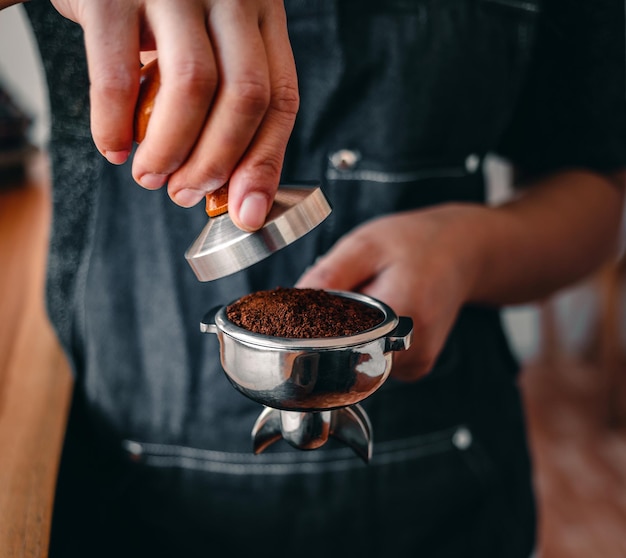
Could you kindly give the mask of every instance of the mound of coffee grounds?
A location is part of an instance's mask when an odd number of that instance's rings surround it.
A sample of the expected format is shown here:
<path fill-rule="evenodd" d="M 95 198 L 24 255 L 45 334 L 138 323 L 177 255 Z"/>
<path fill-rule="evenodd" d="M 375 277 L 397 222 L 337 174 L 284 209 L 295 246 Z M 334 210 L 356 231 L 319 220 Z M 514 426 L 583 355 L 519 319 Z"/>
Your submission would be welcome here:
<path fill-rule="evenodd" d="M 352 335 L 372 328 L 382 322 L 384 315 L 380 310 L 356 300 L 329 293 L 323 290 L 288 288 L 279 287 L 273 290 L 260 291 L 244 296 L 226 308 L 226 314 L 229 320 L 238 326 L 250 331 L 276 337 L 289 338 L 314 338 L 337 337 Z"/>

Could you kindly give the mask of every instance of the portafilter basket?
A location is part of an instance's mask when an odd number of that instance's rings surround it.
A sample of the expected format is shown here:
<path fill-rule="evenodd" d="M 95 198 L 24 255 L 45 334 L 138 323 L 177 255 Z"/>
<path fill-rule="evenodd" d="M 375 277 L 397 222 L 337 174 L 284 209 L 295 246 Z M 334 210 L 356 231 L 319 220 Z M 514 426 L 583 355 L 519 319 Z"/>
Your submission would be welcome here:
<path fill-rule="evenodd" d="M 392 366 L 393 352 L 408 349 L 412 340 L 413 324 L 410 317 L 398 317 L 390 307 L 380 301 L 365 295 L 340 291 L 327 291 L 332 294 L 357 300 L 380 310 L 383 315 L 382 321 L 373 328 L 350 336 L 300 339 L 276 337 L 252 332 L 236 325 L 227 318 L 226 306 L 217 307 L 209 311 L 202 320 L 201 332 L 217 334 L 219 342 L 222 367 L 233 386 L 244 395 L 265 406 L 252 429 L 253 452 L 257 455 L 281 438 L 297 449 L 309 450 L 322 447 L 331 436 L 350 447 L 367 463 L 372 455 L 372 430 L 369 418 L 359 403 L 379 389 L 389 375 Z"/>

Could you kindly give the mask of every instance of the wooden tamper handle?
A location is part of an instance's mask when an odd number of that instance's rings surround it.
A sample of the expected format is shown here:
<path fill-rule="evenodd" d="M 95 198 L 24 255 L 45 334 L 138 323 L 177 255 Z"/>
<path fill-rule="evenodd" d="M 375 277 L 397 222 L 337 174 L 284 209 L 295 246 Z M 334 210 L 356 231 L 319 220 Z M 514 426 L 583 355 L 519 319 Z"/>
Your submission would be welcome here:
<path fill-rule="evenodd" d="M 157 60 L 155 59 L 141 68 L 140 75 L 140 85 L 138 98 L 134 117 L 134 139 L 137 143 L 141 143 L 145 137 L 147 128 L 153 109 L 156 96 L 160 86 L 160 75 Z M 215 217 L 228 212 L 228 185 L 226 184 L 217 190 L 206 195 L 206 211 L 209 217 Z"/>

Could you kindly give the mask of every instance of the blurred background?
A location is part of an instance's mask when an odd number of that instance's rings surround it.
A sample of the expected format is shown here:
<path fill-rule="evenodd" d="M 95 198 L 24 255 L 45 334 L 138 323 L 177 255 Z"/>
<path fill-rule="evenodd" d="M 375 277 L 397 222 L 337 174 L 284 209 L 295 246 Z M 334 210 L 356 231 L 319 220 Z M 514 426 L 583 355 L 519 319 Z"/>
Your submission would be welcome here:
<path fill-rule="evenodd" d="M 33 39 L 31 30 L 23 10 L 20 6 L 15 6 L 0 12 L 0 88 L 4 89 L 13 96 L 25 112 L 35 119 L 31 131 L 31 139 L 37 146 L 44 146 L 47 139 L 49 116 L 45 78 L 41 67 L 38 51 Z"/>
<path fill-rule="evenodd" d="M 527 408 L 540 515 L 540 543 L 537 555 L 542 558 L 626 558 L 626 301 L 623 295 L 626 266 L 623 258 L 609 264 L 593 276 L 547 300 L 528 305 L 504 309 L 504 320 L 515 352 L 524 366 L 520 379 Z M 11 176 L 17 161 L 26 163 L 33 149 L 45 155 L 49 121 L 46 86 L 32 34 L 22 8 L 16 6 L 0 11 L 0 180 L 15 182 Z M 505 162 L 493 157 L 488 160 L 486 171 L 491 202 L 496 203 L 510 195 L 510 171 Z M 0 251 L 0 270 L 10 256 Z M 7 126 L 9 120 L 15 124 L 10 138 Z M 8 234 L 0 220 L 0 236 Z M 7 309 L 0 303 L 0 313 Z"/>

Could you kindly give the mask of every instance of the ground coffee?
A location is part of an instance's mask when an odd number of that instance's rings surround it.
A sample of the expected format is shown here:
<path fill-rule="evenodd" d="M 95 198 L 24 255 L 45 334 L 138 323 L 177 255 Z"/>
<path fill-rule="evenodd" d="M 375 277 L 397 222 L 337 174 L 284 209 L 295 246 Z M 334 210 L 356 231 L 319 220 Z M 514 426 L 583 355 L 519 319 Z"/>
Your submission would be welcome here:
<path fill-rule="evenodd" d="M 384 315 L 380 310 L 357 300 L 333 294 L 323 290 L 288 288 L 279 288 L 272 290 L 255 292 L 241 298 L 226 308 L 226 314 L 229 320 L 239 326 L 250 331 L 276 337 L 291 338 L 313 338 L 336 337 L 351 335 L 370 329 L 382 322 Z"/>

